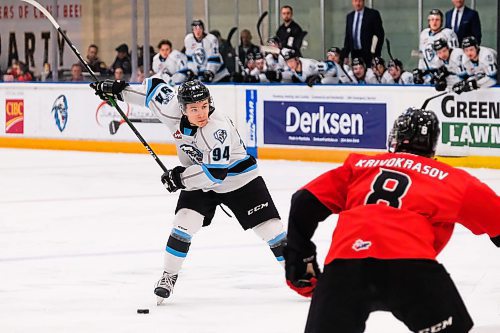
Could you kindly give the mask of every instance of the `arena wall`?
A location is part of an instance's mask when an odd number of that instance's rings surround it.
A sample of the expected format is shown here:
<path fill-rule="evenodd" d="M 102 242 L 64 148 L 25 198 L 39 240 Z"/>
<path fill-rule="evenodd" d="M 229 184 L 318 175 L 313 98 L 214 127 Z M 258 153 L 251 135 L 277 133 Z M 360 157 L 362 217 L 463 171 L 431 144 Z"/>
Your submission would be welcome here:
<path fill-rule="evenodd" d="M 418 86 L 316 86 L 312 88 L 302 85 L 210 85 L 217 111 L 223 112 L 232 117 L 250 152 L 260 158 L 276 159 L 341 162 L 351 151 L 373 154 L 385 151 L 387 135 L 395 118 L 408 107 L 421 107 L 424 100 L 437 94 L 433 88 Z M 55 83 L 0 83 L 0 104 L 3 109 L 0 113 L 0 147 L 85 150 L 93 151 L 147 153 L 143 147 L 115 110 L 97 98 L 87 84 Z M 437 152 L 439 158 L 450 164 L 461 166 L 500 168 L 500 103 L 498 99 L 498 87 L 459 95 L 449 94 L 430 101 L 427 108 L 436 111 L 440 119 L 442 129 Z M 175 154 L 174 141 L 162 124 L 157 123 L 149 109 L 118 102 L 143 136 L 158 154 Z M 116 133 L 111 134 L 110 125 L 113 121 L 117 128 Z"/>

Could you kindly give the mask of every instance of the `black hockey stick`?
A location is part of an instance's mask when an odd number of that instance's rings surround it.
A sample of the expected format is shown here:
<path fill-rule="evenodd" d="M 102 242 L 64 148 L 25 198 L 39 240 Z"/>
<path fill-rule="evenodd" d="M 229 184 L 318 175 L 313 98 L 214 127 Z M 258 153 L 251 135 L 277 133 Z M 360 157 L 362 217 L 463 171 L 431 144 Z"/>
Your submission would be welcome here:
<path fill-rule="evenodd" d="M 349 75 L 347 71 L 345 70 L 344 65 L 344 61 L 346 57 L 346 53 L 345 48 L 343 48 L 340 53 L 339 66 L 340 67 L 342 71 L 353 84 L 354 82 L 354 81 Z"/>
<path fill-rule="evenodd" d="M 268 11 L 264 11 L 259 18 L 256 25 L 258 34 L 259 36 L 260 41 L 260 45 L 264 45 L 263 39 L 262 37 L 262 33 L 261 26 L 263 21 L 268 14 Z"/>
<path fill-rule="evenodd" d="M 391 51 L 390 42 L 388 38 L 386 38 L 386 44 L 387 50 L 390 58 L 394 63 L 394 57 L 392 55 Z"/>
<path fill-rule="evenodd" d="M 95 74 L 84 59 L 68 37 L 61 28 L 57 22 L 54 18 L 41 4 L 34 0 L 20 0 L 32 5 L 45 15 L 56 29 L 62 36 L 66 42 L 82 64 L 83 64 L 90 74 L 97 83 L 98 80 Z M 164 172 L 168 172 L 168 170 L 145 140 L 132 123 L 118 105 L 115 100 L 116 99 L 110 97 L 109 101 L 113 107 L 115 107 L 118 112 L 123 119 L 129 126 L 140 141 Z"/>
<path fill-rule="evenodd" d="M 160 119 L 154 118 L 129 118 L 129 121 L 133 123 L 161 123 Z M 109 123 L 109 130 L 111 135 L 112 135 L 116 134 L 119 128 L 124 122 L 125 121 L 122 121 L 114 120 Z"/>
<path fill-rule="evenodd" d="M 231 49 L 232 47 L 233 49 L 232 43 L 231 45 L 231 40 L 234 34 L 238 29 L 238 27 L 232 27 L 229 32 L 227 36 L 227 42 Z"/>
<path fill-rule="evenodd" d="M 430 101 L 434 99 L 442 96 L 449 93 L 449 91 L 444 91 L 442 92 L 427 99 L 426 99 L 421 107 L 422 110 L 426 110 L 425 109 Z"/>

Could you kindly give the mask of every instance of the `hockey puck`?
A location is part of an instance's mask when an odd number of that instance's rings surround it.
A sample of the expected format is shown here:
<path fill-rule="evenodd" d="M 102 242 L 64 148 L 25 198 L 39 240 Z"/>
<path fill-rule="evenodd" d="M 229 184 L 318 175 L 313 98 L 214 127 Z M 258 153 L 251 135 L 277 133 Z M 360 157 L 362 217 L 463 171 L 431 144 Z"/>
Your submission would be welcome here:
<path fill-rule="evenodd" d="M 149 313 L 149 309 L 137 309 L 137 313 L 140 314 L 147 314 Z"/>

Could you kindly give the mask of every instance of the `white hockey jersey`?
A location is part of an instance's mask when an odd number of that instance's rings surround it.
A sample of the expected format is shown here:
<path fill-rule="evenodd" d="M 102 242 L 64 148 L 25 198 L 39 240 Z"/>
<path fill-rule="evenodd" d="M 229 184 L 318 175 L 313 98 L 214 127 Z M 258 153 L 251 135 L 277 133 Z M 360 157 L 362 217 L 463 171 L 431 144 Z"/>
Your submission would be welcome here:
<path fill-rule="evenodd" d="M 440 59 L 440 65 L 445 66 L 449 74 L 446 78 L 448 88 L 451 87 L 456 83 L 466 78 L 467 74 L 466 67 L 465 67 L 469 61 L 467 57 L 464 53 L 462 49 L 458 48 L 453 48 L 455 49 L 450 49 L 450 55 L 448 60 L 444 60 Z"/>
<path fill-rule="evenodd" d="M 177 50 L 172 50 L 168 57 L 166 58 L 161 57 L 160 53 L 157 53 L 153 58 L 152 69 L 155 74 L 159 74 L 163 78 L 167 74 L 173 84 L 180 84 L 186 80 L 187 62 L 187 56 Z M 169 81 L 163 79 L 167 82 Z"/>
<path fill-rule="evenodd" d="M 388 70 L 385 70 L 381 77 L 378 77 L 374 72 L 376 80 L 377 78 L 377 83 L 382 84 L 393 84 L 394 82 L 394 81 L 391 75 L 390 75 Z"/>
<path fill-rule="evenodd" d="M 397 81 L 396 81 L 391 77 L 392 80 L 394 84 L 404 85 L 413 84 L 413 77 L 412 73 L 405 71 L 404 70 L 401 74 L 401 75 Z"/>
<path fill-rule="evenodd" d="M 431 32 L 430 28 L 426 28 L 421 32 L 419 42 L 419 50 L 421 53 L 423 58 L 425 58 L 429 67 L 428 69 L 424 60 L 422 59 L 419 60 L 418 68 L 422 70 L 431 69 L 435 69 L 440 67 L 439 60 L 436 53 L 433 48 L 433 44 L 435 40 L 443 38 L 447 41 L 450 49 L 459 47 L 458 38 L 454 31 L 448 28 L 444 28 L 439 31 L 440 32 L 434 33 Z"/>
<path fill-rule="evenodd" d="M 318 61 L 314 59 L 306 58 L 298 58 L 301 64 L 301 71 L 299 72 L 289 69 L 289 73 L 290 73 L 294 82 L 306 82 L 306 79 L 312 75 L 319 75 L 325 73 L 321 73 L 326 70 L 327 66 L 326 64 Z M 336 69 L 334 73 L 336 74 Z M 284 74 L 283 76 L 285 76 L 285 72 Z"/>
<path fill-rule="evenodd" d="M 357 78 L 351 70 L 349 73 L 349 74 L 354 81 L 353 84 L 378 84 L 378 81 L 372 69 L 367 67 L 364 78 Z"/>
<path fill-rule="evenodd" d="M 496 84 L 497 68 L 497 52 L 493 49 L 483 46 L 479 46 L 479 52 L 478 60 L 479 61 L 475 62 L 467 58 L 466 64 L 465 65 L 468 76 L 475 76 L 479 88 L 486 88 L 492 86 Z"/>
<path fill-rule="evenodd" d="M 219 111 L 215 111 L 210 115 L 208 123 L 203 127 L 195 127 L 190 125 L 180 111 L 176 90 L 157 78 L 149 78 L 144 81 L 142 86 L 134 87 L 127 87 L 122 94 L 125 102 L 148 107 L 167 127 L 170 135 L 174 138 L 178 156 L 181 163 L 186 168 L 181 177 L 187 191 L 201 189 L 206 191 L 212 190 L 218 193 L 226 193 L 237 189 L 259 176 L 256 162 L 254 158 L 247 154 L 245 146 L 231 120 Z"/>
<path fill-rule="evenodd" d="M 185 51 L 187 57 L 188 67 L 191 70 L 202 80 L 204 71 L 211 71 L 214 75 L 213 82 L 217 82 L 230 74 L 223 62 L 222 57 L 219 52 L 219 47 L 217 38 L 211 34 L 207 34 L 199 43 L 194 37 L 193 33 L 188 33 L 184 39 Z"/>

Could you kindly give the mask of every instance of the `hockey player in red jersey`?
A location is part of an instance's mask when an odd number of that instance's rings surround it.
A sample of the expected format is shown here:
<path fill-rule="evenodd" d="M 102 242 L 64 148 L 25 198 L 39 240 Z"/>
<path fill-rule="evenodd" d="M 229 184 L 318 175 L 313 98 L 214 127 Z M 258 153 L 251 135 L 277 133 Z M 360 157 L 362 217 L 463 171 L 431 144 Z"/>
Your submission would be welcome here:
<path fill-rule="evenodd" d="M 486 185 L 466 172 L 444 164 L 433 159 L 440 130 L 437 116 L 431 111 L 408 109 L 395 122 L 389 137 L 389 152 L 373 156 L 351 154 L 341 166 L 318 177 L 296 192 L 292 198 L 288 230 L 288 244 L 285 249 L 286 277 L 289 286 L 302 295 L 312 297 L 306 328 L 306 333 L 333 332 L 351 333 L 364 332 L 366 319 L 373 310 L 389 311 L 413 332 L 468 332 L 474 325 L 453 282 L 444 267 L 434 260 L 450 239 L 455 223 L 460 223 L 475 234 L 488 234 L 495 245 L 500 247 L 499 196 Z M 316 262 L 316 248 L 311 238 L 319 222 L 325 220 L 330 214 L 339 214 L 337 225 L 333 233 L 331 245 L 321 275 Z"/>

